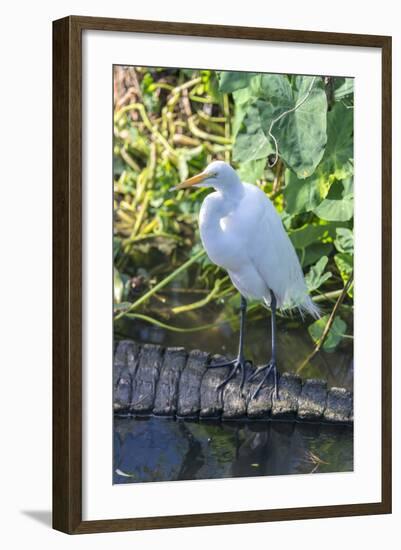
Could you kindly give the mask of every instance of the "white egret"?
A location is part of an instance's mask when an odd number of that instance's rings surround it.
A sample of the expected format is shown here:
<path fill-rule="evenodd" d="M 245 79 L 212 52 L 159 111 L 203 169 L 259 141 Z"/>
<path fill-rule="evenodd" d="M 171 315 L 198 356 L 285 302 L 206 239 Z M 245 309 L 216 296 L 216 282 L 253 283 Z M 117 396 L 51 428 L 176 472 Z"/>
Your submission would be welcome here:
<path fill-rule="evenodd" d="M 272 203 L 262 190 L 255 185 L 242 182 L 233 168 L 227 163 L 220 161 L 214 161 L 201 173 L 176 186 L 176 190 L 191 187 L 212 187 L 216 190 L 205 198 L 200 210 L 199 223 L 201 239 L 208 256 L 212 262 L 226 270 L 233 284 L 241 294 L 240 328 L 239 349 L 237 358 L 221 366 L 231 366 L 230 372 L 219 388 L 223 386 L 239 372 L 241 373 L 241 391 L 245 382 L 247 361 L 244 357 L 244 329 L 247 299 L 251 298 L 263 301 L 271 310 L 271 326 L 272 344 L 271 359 L 267 364 L 257 369 L 248 380 L 256 379 L 262 374 L 261 379 L 252 397 L 256 396 L 269 375 L 273 375 L 275 394 L 277 395 L 276 334 L 276 308 L 285 309 L 298 308 L 301 313 L 308 313 L 318 318 L 318 309 L 309 296 L 300 263 L 294 248 Z"/>

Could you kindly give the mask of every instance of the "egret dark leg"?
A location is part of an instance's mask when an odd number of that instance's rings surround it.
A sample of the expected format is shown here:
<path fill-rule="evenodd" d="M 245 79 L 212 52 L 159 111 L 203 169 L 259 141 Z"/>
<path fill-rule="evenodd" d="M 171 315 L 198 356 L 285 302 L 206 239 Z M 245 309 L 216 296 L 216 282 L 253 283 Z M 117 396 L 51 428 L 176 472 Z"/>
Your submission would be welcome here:
<path fill-rule="evenodd" d="M 271 345 L 272 349 L 270 361 L 264 366 L 259 368 L 249 377 L 249 382 L 255 379 L 262 373 L 263 375 L 256 389 L 251 398 L 256 398 L 260 390 L 269 377 L 271 373 L 273 374 L 274 390 L 274 394 L 277 399 L 278 395 L 278 381 L 277 377 L 276 354 L 276 313 L 277 301 L 274 294 L 271 290 Z"/>
<path fill-rule="evenodd" d="M 221 382 L 217 388 L 218 391 L 223 388 L 231 379 L 235 377 L 238 371 L 239 371 L 241 375 L 240 390 L 242 391 L 246 378 L 246 365 L 252 363 L 244 358 L 244 345 L 245 323 L 247 304 L 246 300 L 241 294 L 240 317 L 240 325 L 239 346 L 238 355 L 236 359 L 224 363 L 209 365 L 208 368 L 212 368 L 231 367 L 230 371 L 225 379 Z"/>

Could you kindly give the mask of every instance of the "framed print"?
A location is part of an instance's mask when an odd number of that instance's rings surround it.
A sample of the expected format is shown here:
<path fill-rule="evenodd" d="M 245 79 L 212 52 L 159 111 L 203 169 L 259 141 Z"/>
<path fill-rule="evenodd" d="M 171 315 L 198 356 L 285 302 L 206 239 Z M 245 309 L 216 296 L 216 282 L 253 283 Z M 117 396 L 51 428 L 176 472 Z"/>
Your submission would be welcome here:
<path fill-rule="evenodd" d="M 69 534 L 391 513 L 391 37 L 83 17 L 72 16 L 53 22 L 53 527 Z"/>

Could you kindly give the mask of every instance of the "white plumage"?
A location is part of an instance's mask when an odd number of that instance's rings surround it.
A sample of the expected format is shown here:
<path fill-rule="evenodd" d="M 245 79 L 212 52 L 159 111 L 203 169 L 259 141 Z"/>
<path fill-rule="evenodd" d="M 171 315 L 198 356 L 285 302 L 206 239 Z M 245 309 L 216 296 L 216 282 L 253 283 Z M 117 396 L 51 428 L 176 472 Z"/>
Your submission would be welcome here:
<path fill-rule="evenodd" d="M 251 399 L 255 398 L 268 380 L 269 376 L 273 376 L 274 394 L 278 398 L 278 376 L 276 362 L 276 308 L 287 309 L 298 308 L 301 313 L 307 312 L 315 317 L 319 317 L 319 311 L 309 296 L 301 267 L 295 250 L 271 201 L 257 186 L 242 182 L 232 167 L 221 161 L 214 161 L 202 173 L 187 180 L 177 186 L 177 190 L 193 186 L 213 187 L 215 191 L 207 196 L 203 202 L 199 217 L 200 232 L 203 245 L 211 261 L 227 271 L 234 285 L 241 294 L 239 346 L 237 358 L 220 364 L 209 365 L 209 368 L 230 367 L 230 371 L 224 380 L 219 384 L 218 389 L 223 388 L 239 371 L 242 375 L 239 387 L 241 393 L 245 385 L 248 360 L 244 357 L 244 326 L 247 303 L 246 298 L 254 298 L 262 301 L 271 308 L 271 327 L 272 345 L 271 358 L 267 364 L 255 370 L 248 378 L 249 383 L 261 376 Z"/>
<path fill-rule="evenodd" d="M 191 185 L 212 187 L 216 190 L 206 197 L 201 208 L 199 218 L 200 233 L 203 245 L 211 261 L 227 271 L 234 285 L 244 297 L 262 300 L 269 306 L 271 301 L 270 289 L 275 294 L 278 307 L 282 309 L 298 308 L 301 312 L 307 312 L 317 318 L 318 309 L 308 295 L 303 273 L 295 250 L 272 203 L 261 189 L 254 185 L 242 182 L 232 167 L 221 161 L 215 161 L 210 164 L 203 173 L 179 186 L 186 187 Z"/>

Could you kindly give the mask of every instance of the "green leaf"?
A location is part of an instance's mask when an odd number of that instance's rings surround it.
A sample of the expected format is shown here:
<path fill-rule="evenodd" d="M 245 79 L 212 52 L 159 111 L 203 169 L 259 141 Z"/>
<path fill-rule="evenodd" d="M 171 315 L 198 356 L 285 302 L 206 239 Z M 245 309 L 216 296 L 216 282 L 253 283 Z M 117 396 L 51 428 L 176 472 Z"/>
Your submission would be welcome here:
<path fill-rule="evenodd" d="M 353 94 L 354 90 L 354 78 L 336 78 L 335 80 L 334 99 L 338 100 L 342 99 L 347 96 Z"/>
<path fill-rule="evenodd" d="M 285 106 L 290 106 L 293 101 L 293 91 L 291 87 L 290 81 L 287 75 L 275 74 L 262 74 L 260 80 L 260 86 L 259 93 L 262 97 L 270 102 L 275 107 L 281 109 Z M 257 89 L 254 84 L 254 89 Z"/>
<path fill-rule="evenodd" d="M 343 179 L 353 173 L 353 167 L 351 161 L 353 158 L 353 110 L 347 108 L 340 102 L 335 104 L 331 110 L 327 115 L 327 135 L 328 137 L 325 152 L 322 160 L 321 167 L 326 173 L 333 174 L 336 179 Z"/>
<path fill-rule="evenodd" d="M 237 162 L 243 162 L 261 159 L 265 159 L 273 150 L 261 127 L 261 123 L 257 105 L 251 104 L 248 109 L 245 117 L 243 123 L 244 128 L 239 131 L 233 147 L 233 159 Z"/>
<path fill-rule="evenodd" d="M 324 272 L 328 262 L 328 256 L 322 256 L 315 265 L 311 267 L 309 271 L 305 277 L 305 281 L 307 285 L 309 292 L 316 290 L 322 286 L 324 282 L 331 278 L 332 274 L 331 272 Z"/>
<path fill-rule="evenodd" d="M 239 89 L 245 88 L 249 85 L 251 80 L 255 73 L 245 72 L 225 71 L 219 72 L 219 91 L 225 93 L 229 93 Z"/>
<path fill-rule="evenodd" d="M 241 128 L 245 117 L 247 113 L 247 109 L 246 106 L 245 106 L 240 105 L 236 106 L 234 115 L 232 119 L 232 135 L 235 141 L 237 135 Z"/>
<path fill-rule="evenodd" d="M 325 352 L 333 352 L 342 340 L 343 336 L 346 332 L 347 324 L 342 320 L 340 316 L 336 316 L 325 341 L 322 348 Z M 325 315 L 316 321 L 308 327 L 308 331 L 314 343 L 317 344 L 322 336 L 330 315 Z"/>
<path fill-rule="evenodd" d="M 313 212 L 320 218 L 327 221 L 346 221 L 350 220 L 353 216 L 354 207 L 353 202 L 353 194 L 351 194 L 337 200 L 329 199 L 324 199 L 317 207 L 313 209 Z"/>
<path fill-rule="evenodd" d="M 338 253 L 334 256 L 334 260 L 338 270 L 345 285 L 350 277 L 352 273 L 353 269 L 353 257 L 351 254 L 343 253 Z M 348 291 L 348 293 L 352 298 L 353 294 L 353 288 L 351 284 L 351 288 Z"/>
<path fill-rule="evenodd" d="M 120 175 L 126 168 L 126 165 L 119 155 L 114 155 L 113 162 L 113 175 L 116 177 Z"/>
<path fill-rule="evenodd" d="M 311 211 L 323 219 L 331 221 L 346 221 L 352 217 L 353 207 L 352 199 L 353 185 L 353 166 L 352 162 L 353 150 L 353 115 L 341 104 L 335 106 L 328 114 L 328 140 L 323 158 L 312 176 L 303 180 L 299 179 L 292 171 L 286 171 L 286 186 L 284 190 L 284 196 L 286 200 L 286 209 L 289 213 L 294 214 Z M 328 199 L 344 199 L 346 203 L 332 202 L 322 202 L 326 195 Z"/>
<path fill-rule="evenodd" d="M 323 156 L 327 139 L 326 129 L 327 123 L 327 101 L 321 78 L 316 78 L 312 86 L 310 94 L 302 104 L 309 91 L 313 77 L 305 76 L 296 76 L 295 85 L 292 90 L 288 78 L 283 75 L 263 75 L 262 80 L 264 95 L 270 101 L 258 102 L 263 129 L 267 137 L 272 121 L 285 112 L 298 106 L 296 110 L 287 114 L 273 125 L 272 132 L 278 143 L 279 152 L 287 166 L 293 170 L 299 178 L 303 179 L 312 175 Z"/>
<path fill-rule="evenodd" d="M 233 91 L 233 97 L 235 104 L 235 110 L 232 122 L 232 134 L 234 138 L 236 137 L 246 116 L 249 109 L 252 109 L 252 104 L 257 104 L 257 102 L 263 95 L 261 87 L 261 74 L 256 74 L 251 78 L 247 87 Z M 260 125 L 260 119 L 259 121 L 259 126 L 261 131 L 263 131 Z"/>
<path fill-rule="evenodd" d="M 287 211 L 284 210 L 280 212 L 280 216 L 285 229 L 286 229 L 287 232 L 291 232 L 292 228 L 292 224 L 294 216 L 290 215 Z"/>
<path fill-rule="evenodd" d="M 244 106 L 251 103 L 260 98 L 260 93 L 258 93 L 258 86 L 255 86 L 255 82 L 261 79 L 257 77 L 254 77 L 246 88 L 238 89 L 233 91 L 232 95 L 235 103 L 236 109 L 239 107 Z"/>
<path fill-rule="evenodd" d="M 123 294 L 124 289 L 124 285 L 122 279 L 118 270 L 114 267 L 114 301 L 117 305 L 121 302 Z"/>
<path fill-rule="evenodd" d="M 342 197 L 344 197 L 352 193 L 353 193 L 354 187 L 353 183 L 353 179 L 352 175 L 341 180 L 341 183 L 343 188 Z"/>
<path fill-rule="evenodd" d="M 287 169 L 285 173 L 285 177 L 286 185 L 283 192 L 285 198 L 286 204 L 285 208 L 288 213 L 295 214 L 311 211 L 318 206 L 322 199 L 318 181 L 314 176 L 302 180 L 298 178 L 292 171 Z"/>
<path fill-rule="evenodd" d="M 251 76 L 249 83 L 246 88 L 236 89 L 233 93 L 233 97 L 236 105 L 243 105 L 247 103 L 253 102 L 264 97 L 263 91 L 261 85 L 262 74 L 249 73 Z"/>
<path fill-rule="evenodd" d="M 333 233 L 333 227 L 328 224 L 326 225 L 306 225 L 296 230 L 292 231 L 289 235 L 292 242 L 295 248 L 300 249 L 305 248 L 313 243 L 317 242 Z"/>
<path fill-rule="evenodd" d="M 325 243 L 317 242 L 310 244 L 307 248 L 300 251 L 300 257 L 301 263 L 304 268 L 308 266 L 317 262 L 317 260 L 323 256 L 327 256 L 332 252 L 333 248 L 332 243 Z"/>
<path fill-rule="evenodd" d="M 121 253 L 122 247 L 121 239 L 117 237 L 113 237 L 113 253 L 114 261 L 116 260 L 117 256 Z"/>
<path fill-rule="evenodd" d="M 241 163 L 238 173 L 242 181 L 250 183 L 255 183 L 259 179 L 263 177 L 266 164 L 266 158 L 261 158 L 263 159 L 253 160 L 246 162 Z"/>
<path fill-rule="evenodd" d="M 336 229 L 336 237 L 334 243 L 337 250 L 342 253 L 353 254 L 354 252 L 354 243 L 353 232 L 347 228 L 340 227 Z"/>

